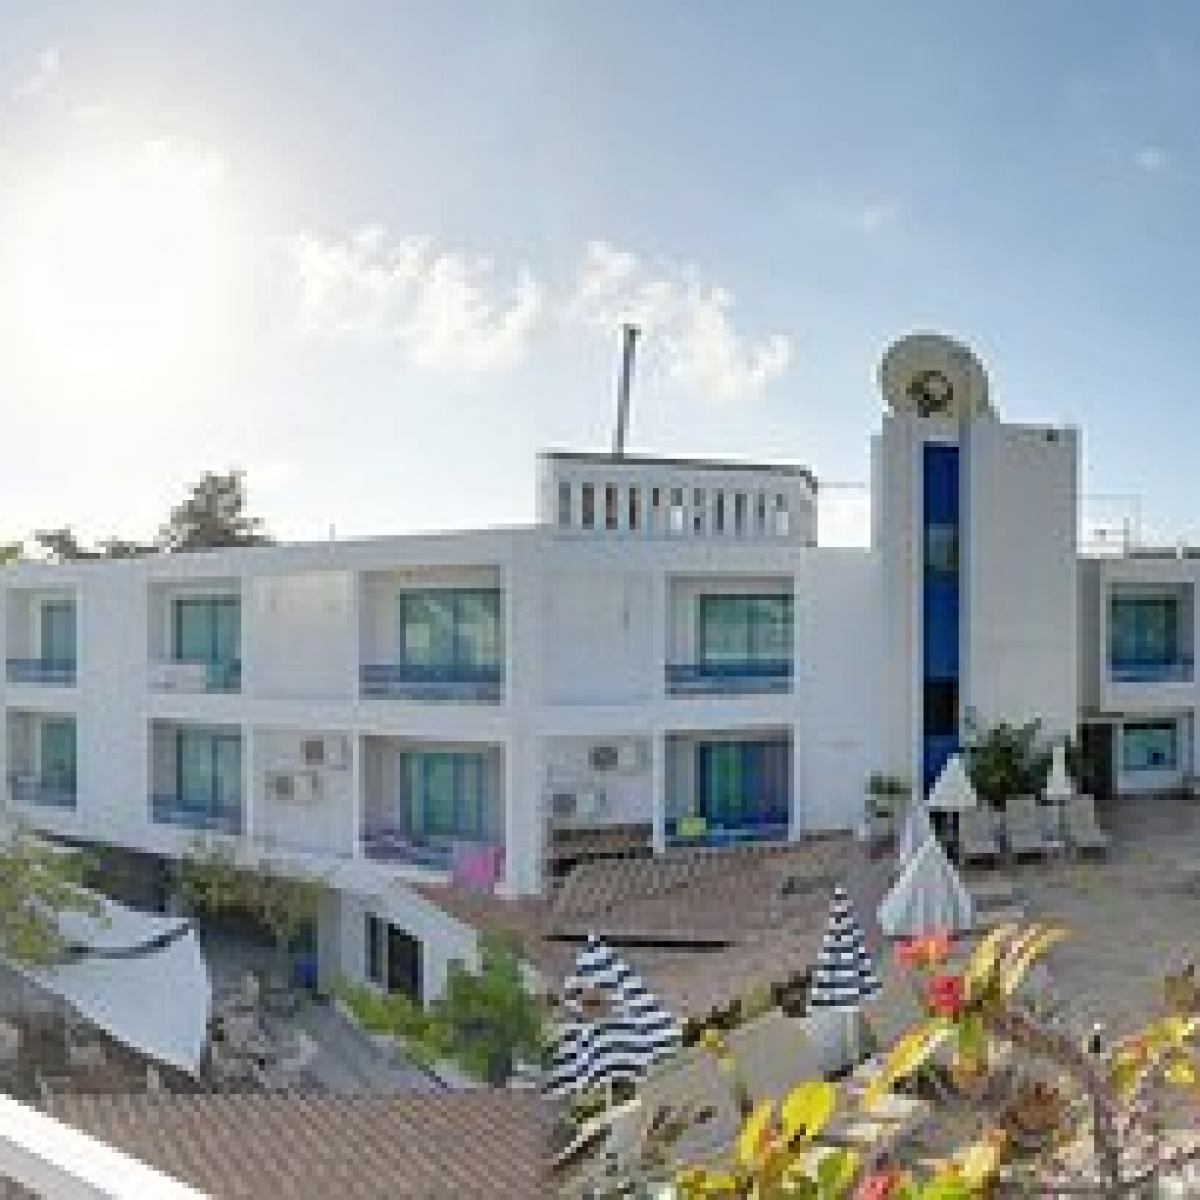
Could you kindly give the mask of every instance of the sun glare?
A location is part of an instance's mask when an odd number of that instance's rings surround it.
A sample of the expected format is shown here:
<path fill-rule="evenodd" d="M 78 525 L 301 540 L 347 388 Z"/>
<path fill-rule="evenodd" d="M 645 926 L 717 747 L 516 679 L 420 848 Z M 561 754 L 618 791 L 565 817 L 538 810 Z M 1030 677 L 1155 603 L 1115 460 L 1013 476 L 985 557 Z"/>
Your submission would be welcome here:
<path fill-rule="evenodd" d="M 34 380 L 73 391 L 142 393 L 203 370 L 207 357 L 217 354 L 234 297 L 235 240 L 220 160 L 160 143 L 148 143 L 129 151 L 78 158 L 29 181 L 9 225 L 8 325 L 15 343 L 11 349 Z"/>

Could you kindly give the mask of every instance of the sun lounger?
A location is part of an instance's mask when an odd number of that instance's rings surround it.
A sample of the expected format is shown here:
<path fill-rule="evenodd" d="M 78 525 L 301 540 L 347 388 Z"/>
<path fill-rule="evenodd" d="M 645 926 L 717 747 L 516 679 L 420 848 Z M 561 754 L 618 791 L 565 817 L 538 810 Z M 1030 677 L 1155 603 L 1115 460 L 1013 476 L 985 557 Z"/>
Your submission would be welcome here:
<path fill-rule="evenodd" d="M 1001 846 L 996 833 L 994 813 L 988 807 L 963 810 L 959 815 L 958 834 L 958 856 L 961 864 L 965 866 L 973 862 L 984 860 L 997 862 L 1001 855 Z"/>
<path fill-rule="evenodd" d="M 1064 823 L 1066 836 L 1072 848 L 1079 852 L 1092 851 L 1107 854 L 1110 844 L 1110 837 L 1096 822 L 1093 798 L 1087 794 L 1079 793 L 1067 798 L 1064 813 Z"/>
<path fill-rule="evenodd" d="M 1045 834 L 1045 818 L 1034 795 L 1019 795 L 1008 799 L 1005 816 L 1005 833 L 1009 853 L 1013 858 L 1028 855 L 1046 856 L 1057 848 L 1057 843 Z"/>

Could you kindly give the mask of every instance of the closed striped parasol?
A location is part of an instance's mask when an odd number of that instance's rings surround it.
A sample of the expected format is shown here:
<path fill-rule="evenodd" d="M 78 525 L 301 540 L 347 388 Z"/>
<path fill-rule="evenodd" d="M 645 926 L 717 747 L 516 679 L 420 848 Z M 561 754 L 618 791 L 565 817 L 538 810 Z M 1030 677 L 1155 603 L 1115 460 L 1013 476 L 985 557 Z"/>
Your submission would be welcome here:
<path fill-rule="evenodd" d="M 681 1030 L 675 1018 L 661 1007 L 636 974 L 608 946 L 589 936 L 564 987 L 568 1019 L 560 1026 L 547 1077 L 546 1090 L 559 1094 L 576 1093 L 618 1081 L 638 1081 L 654 1063 L 673 1054 L 681 1043 Z"/>
<path fill-rule="evenodd" d="M 849 898 L 844 888 L 838 885 L 835 889 L 832 908 L 813 972 L 808 1004 L 813 1008 L 857 1008 L 862 1001 L 879 990 L 880 984 L 860 926 L 853 913 Z"/>

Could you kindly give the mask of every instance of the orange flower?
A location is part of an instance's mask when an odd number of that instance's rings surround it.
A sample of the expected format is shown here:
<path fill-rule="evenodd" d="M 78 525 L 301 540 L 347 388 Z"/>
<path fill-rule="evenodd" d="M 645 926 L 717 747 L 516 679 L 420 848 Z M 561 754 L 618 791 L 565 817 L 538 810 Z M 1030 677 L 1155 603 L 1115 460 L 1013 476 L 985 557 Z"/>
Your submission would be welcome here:
<path fill-rule="evenodd" d="M 944 933 L 935 933 L 902 941 L 895 947 L 894 954 L 896 962 L 905 967 L 922 969 L 938 965 L 948 958 L 951 948 L 951 937 Z"/>
<path fill-rule="evenodd" d="M 938 975 L 929 981 L 927 999 L 930 1009 L 936 1014 L 954 1019 L 961 1013 L 965 999 L 964 981 L 961 977 L 952 975 Z"/>
<path fill-rule="evenodd" d="M 854 1195 L 854 1200 L 886 1200 L 893 1195 L 901 1181 L 901 1174 L 894 1168 L 883 1168 L 872 1173 L 861 1181 Z"/>

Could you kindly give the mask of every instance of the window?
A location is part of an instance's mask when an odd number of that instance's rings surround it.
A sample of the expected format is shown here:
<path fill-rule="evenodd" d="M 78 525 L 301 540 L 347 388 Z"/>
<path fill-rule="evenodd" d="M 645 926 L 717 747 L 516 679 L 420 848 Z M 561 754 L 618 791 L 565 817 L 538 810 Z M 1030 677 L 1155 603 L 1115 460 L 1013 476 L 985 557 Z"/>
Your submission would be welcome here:
<path fill-rule="evenodd" d="M 671 533 L 682 533 L 684 529 L 684 493 L 682 488 L 674 488 L 671 492 L 671 504 L 669 516 L 670 528 Z"/>
<path fill-rule="evenodd" d="M 958 530 L 955 524 L 931 524 L 926 527 L 926 554 L 925 569 L 936 575 L 955 575 L 958 569 Z"/>
<path fill-rule="evenodd" d="M 1139 666 L 1165 665 L 1177 662 L 1181 656 L 1180 619 L 1181 597 L 1178 593 L 1163 591 L 1138 594 L 1116 593 L 1111 596 L 1109 630 L 1110 660 L 1114 665 Z"/>
<path fill-rule="evenodd" d="M 594 499 L 594 486 L 589 483 L 584 483 L 581 489 L 582 526 L 586 528 L 593 528 L 595 522 Z"/>
<path fill-rule="evenodd" d="M 790 522 L 786 496 L 782 493 L 775 496 L 775 515 L 774 522 L 776 535 L 785 537 L 789 534 Z"/>
<path fill-rule="evenodd" d="M 176 797 L 183 808 L 211 814 L 227 815 L 240 810 L 242 783 L 241 739 L 238 734 L 199 729 L 177 729 L 175 733 L 175 751 Z"/>
<path fill-rule="evenodd" d="M 45 602 L 40 609 L 40 658 L 45 663 L 70 665 L 75 662 L 76 649 L 75 628 L 75 608 L 72 602 L 66 600 Z"/>
<path fill-rule="evenodd" d="M 605 489 L 605 523 L 607 529 L 614 530 L 618 528 L 618 488 L 613 485 L 607 485 Z"/>
<path fill-rule="evenodd" d="M 705 494 L 702 489 L 695 489 L 693 495 L 693 529 L 695 533 L 702 533 L 704 528 L 704 518 Z"/>
<path fill-rule="evenodd" d="M 766 495 L 760 492 L 757 496 L 756 511 L 757 529 L 760 534 L 766 531 Z"/>
<path fill-rule="evenodd" d="M 43 787 L 51 791 L 73 794 L 76 786 L 76 728 L 74 720 L 59 718 L 47 718 L 42 721 L 40 729 L 40 782 Z"/>
<path fill-rule="evenodd" d="M 365 921 L 366 953 L 366 973 L 369 980 L 381 986 L 384 982 L 382 956 L 382 942 L 384 934 L 384 923 L 373 914 L 368 914 Z"/>
<path fill-rule="evenodd" d="M 639 511 L 640 491 L 639 487 L 630 487 L 628 494 L 628 525 L 630 530 L 638 530 L 640 523 L 640 515 Z"/>
<path fill-rule="evenodd" d="M 924 735 L 929 736 L 952 736 L 958 731 L 958 689 L 957 682 L 953 680 L 926 680 L 924 684 Z"/>
<path fill-rule="evenodd" d="M 397 597 L 398 649 L 401 664 L 429 667 L 496 667 L 502 665 L 501 589 L 447 589 L 400 592 Z"/>
<path fill-rule="evenodd" d="M 792 654 L 792 599 L 790 595 L 703 595 L 698 598 L 697 640 L 700 661 L 705 664 L 788 661 Z"/>
<path fill-rule="evenodd" d="M 725 515 L 725 496 L 723 491 L 716 491 L 714 501 L 714 526 L 717 533 L 724 533 Z"/>
<path fill-rule="evenodd" d="M 745 531 L 747 506 L 746 501 L 746 495 L 743 493 L 735 493 L 734 500 L 734 529 L 735 533 L 740 534 Z"/>
<path fill-rule="evenodd" d="M 412 834 L 424 836 L 462 837 L 483 840 L 487 835 L 488 758 L 484 752 L 443 752 L 403 751 L 396 756 L 396 825 Z"/>
<path fill-rule="evenodd" d="M 569 528 L 572 522 L 572 490 L 569 482 L 560 482 L 558 489 L 558 525 Z"/>
<path fill-rule="evenodd" d="M 240 599 L 235 596 L 190 596 L 176 598 L 173 603 L 173 660 L 179 662 L 225 665 L 237 662 L 240 656 Z"/>
<path fill-rule="evenodd" d="M 1121 735 L 1122 755 L 1122 769 L 1128 772 L 1173 770 L 1178 768 L 1178 743 L 1176 723 L 1171 721 L 1156 721 L 1124 725 Z"/>

